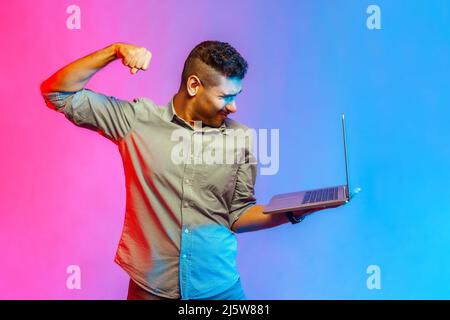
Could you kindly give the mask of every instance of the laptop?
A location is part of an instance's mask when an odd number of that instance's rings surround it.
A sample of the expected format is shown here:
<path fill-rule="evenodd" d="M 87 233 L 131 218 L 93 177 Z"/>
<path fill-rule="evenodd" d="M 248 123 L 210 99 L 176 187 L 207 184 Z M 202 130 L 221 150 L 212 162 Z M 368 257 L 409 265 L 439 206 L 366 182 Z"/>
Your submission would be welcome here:
<path fill-rule="evenodd" d="M 346 185 L 341 185 L 303 191 L 298 192 L 286 193 L 273 196 L 268 204 L 264 209 L 264 214 L 274 214 L 291 212 L 296 211 L 300 211 L 317 208 L 335 207 L 346 203 L 351 199 L 352 195 L 349 194 L 349 185 L 347 157 L 346 139 L 344 117 L 344 113 L 342 113 L 342 127 L 346 178 Z"/>

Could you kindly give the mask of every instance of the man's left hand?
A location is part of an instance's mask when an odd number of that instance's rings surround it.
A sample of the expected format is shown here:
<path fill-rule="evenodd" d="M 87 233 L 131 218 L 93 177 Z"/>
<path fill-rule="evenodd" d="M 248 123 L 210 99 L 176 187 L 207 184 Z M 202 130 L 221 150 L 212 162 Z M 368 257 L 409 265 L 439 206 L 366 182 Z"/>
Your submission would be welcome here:
<path fill-rule="evenodd" d="M 322 207 L 310 209 L 294 211 L 293 212 L 294 217 L 304 217 L 313 213 L 319 211 L 327 209 L 335 208 L 340 206 L 344 204 L 338 204 L 338 205 L 327 207 Z"/>

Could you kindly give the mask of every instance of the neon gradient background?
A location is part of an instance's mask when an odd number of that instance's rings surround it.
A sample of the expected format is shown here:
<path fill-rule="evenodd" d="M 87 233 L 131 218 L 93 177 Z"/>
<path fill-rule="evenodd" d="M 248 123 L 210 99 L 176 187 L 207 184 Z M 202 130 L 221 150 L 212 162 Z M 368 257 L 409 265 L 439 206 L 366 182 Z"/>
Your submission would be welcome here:
<path fill-rule="evenodd" d="M 450 3 L 446 1 L 249 1 L 81 1 L 19 1 L 5 3 L 0 13 L 1 50 L 0 183 L 1 210 L 0 235 L 0 299 L 125 299 L 128 277 L 113 261 L 123 222 L 125 203 L 124 177 L 119 153 L 111 142 L 95 133 L 75 126 L 45 105 L 39 91 L 40 83 L 65 64 L 115 42 L 121 41 L 146 46 L 153 54 L 150 70 L 133 75 L 117 60 L 92 78 L 86 87 L 125 99 L 144 96 L 165 105 L 178 88 L 183 62 L 190 50 L 200 41 L 214 39 L 229 42 L 239 50 L 249 63 L 250 68 L 237 101 L 238 112 L 233 117 L 253 128 L 280 128 L 280 170 L 276 176 L 258 176 L 256 190 L 259 202 L 265 204 L 276 193 L 340 184 L 345 182 L 340 121 L 340 112 L 346 114 L 351 185 L 362 187 L 362 192 L 348 205 L 314 214 L 299 225 L 285 225 L 257 232 L 238 234 L 238 265 L 244 289 L 249 299 L 377 299 L 450 298 L 450 212 L 448 203 L 450 174 L 449 120 Z M 67 290 L 66 285 L 66 267 L 73 264 L 81 266 L 81 290 Z M 371 3 L 381 7 L 382 30 L 368 30 L 366 9 Z M 81 30 L 68 30 L 66 9 L 71 3 L 81 7 Z M 366 267 L 377 264 L 381 269 L 381 290 L 368 290 Z"/>

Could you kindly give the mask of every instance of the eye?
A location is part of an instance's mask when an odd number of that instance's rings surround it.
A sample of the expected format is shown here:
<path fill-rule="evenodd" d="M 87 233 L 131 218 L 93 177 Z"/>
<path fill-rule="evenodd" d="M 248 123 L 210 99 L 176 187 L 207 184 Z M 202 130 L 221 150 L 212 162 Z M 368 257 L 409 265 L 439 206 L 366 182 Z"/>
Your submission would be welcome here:
<path fill-rule="evenodd" d="M 221 96 L 221 97 L 225 102 L 230 103 L 228 102 L 233 101 L 234 97 L 235 96 Z"/>

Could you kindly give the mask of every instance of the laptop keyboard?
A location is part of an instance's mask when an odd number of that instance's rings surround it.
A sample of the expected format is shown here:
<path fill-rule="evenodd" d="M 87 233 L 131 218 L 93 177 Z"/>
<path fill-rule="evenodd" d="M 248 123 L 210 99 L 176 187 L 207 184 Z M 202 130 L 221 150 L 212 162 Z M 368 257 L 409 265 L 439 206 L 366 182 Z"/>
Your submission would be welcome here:
<path fill-rule="evenodd" d="M 304 198 L 302 202 L 302 204 L 319 202 L 325 201 L 329 201 L 338 199 L 338 187 L 331 187 L 333 188 L 319 189 L 320 190 L 307 191 Z"/>

